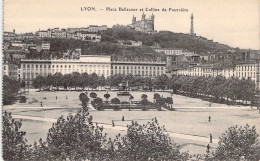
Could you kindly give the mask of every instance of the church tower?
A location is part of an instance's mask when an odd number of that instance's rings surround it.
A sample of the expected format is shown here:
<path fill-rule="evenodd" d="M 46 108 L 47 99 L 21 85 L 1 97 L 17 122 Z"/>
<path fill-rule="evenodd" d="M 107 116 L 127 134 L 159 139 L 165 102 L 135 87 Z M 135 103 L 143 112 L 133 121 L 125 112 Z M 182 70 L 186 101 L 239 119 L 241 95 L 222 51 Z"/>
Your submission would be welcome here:
<path fill-rule="evenodd" d="M 194 35 L 194 29 L 193 24 L 193 20 L 194 18 L 192 13 L 191 15 L 191 22 L 190 31 L 190 35 Z"/>
<path fill-rule="evenodd" d="M 145 20 L 145 16 L 146 16 L 143 12 L 142 19 L 140 20 Z"/>
<path fill-rule="evenodd" d="M 133 24 L 137 23 L 136 22 L 136 18 L 133 14 L 132 23 Z"/>
<path fill-rule="evenodd" d="M 152 30 L 154 30 L 154 17 L 153 12 L 151 16 L 152 24 Z"/>

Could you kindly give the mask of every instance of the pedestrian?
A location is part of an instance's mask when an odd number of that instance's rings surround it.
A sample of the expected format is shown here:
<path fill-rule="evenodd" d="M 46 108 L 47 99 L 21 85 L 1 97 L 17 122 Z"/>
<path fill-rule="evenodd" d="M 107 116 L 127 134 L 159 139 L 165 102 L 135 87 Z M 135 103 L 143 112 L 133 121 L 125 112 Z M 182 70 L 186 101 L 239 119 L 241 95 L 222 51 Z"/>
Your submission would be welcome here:
<path fill-rule="evenodd" d="M 112 122 L 112 127 L 116 126 L 115 125 L 113 119 Z"/>
<path fill-rule="evenodd" d="M 209 116 L 208 122 L 211 122 L 211 116 Z"/>
<path fill-rule="evenodd" d="M 43 107 L 43 102 L 41 102 L 41 107 Z"/>
<path fill-rule="evenodd" d="M 212 143 L 212 134 L 210 134 L 210 143 Z"/>
<path fill-rule="evenodd" d="M 68 99 L 68 96 L 66 96 L 66 99 Z"/>
<path fill-rule="evenodd" d="M 56 95 L 56 99 L 57 101 L 57 97 Z"/>
<path fill-rule="evenodd" d="M 124 115 L 122 118 L 122 121 L 124 121 Z"/>
<path fill-rule="evenodd" d="M 207 146 L 207 153 L 209 153 L 210 147 L 209 143 Z"/>
<path fill-rule="evenodd" d="M 209 107 L 211 107 L 211 103 L 209 103 Z"/>

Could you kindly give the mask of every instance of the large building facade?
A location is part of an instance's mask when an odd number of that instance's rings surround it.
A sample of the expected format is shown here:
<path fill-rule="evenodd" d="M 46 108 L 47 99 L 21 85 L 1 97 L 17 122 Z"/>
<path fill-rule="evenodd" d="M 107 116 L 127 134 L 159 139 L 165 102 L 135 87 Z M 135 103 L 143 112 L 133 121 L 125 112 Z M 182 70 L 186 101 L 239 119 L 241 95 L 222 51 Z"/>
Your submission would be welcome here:
<path fill-rule="evenodd" d="M 109 56 L 87 55 L 82 55 L 81 54 L 80 59 L 54 60 L 22 60 L 21 63 L 21 81 L 23 81 L 27 84 L 29 83 L 31 84 L 33 79 L 34 79 L 39 75 L 43 76 L 47 76 L 49 74 L 53 74 L 57 73 L 66 74 L 72 73 L 74 72 L 85 73 L 85 72 L 89 74 L 95 73 L 99 76 L 109 77 L 111 73 L 111 57 Z"/>
<path fill-rule="evenodd" d="M 108 77 L 112 75 L 120 74 L 129 75 L 127 74 L 138 75 L 144 77 L 151 77 L 151 78 L 165 74 L 166 68 L 166 62 L 143 62 L 137 61 L 133 62 L 125 61 L 111 61 L 111 56 L 99 55 L 80 55 L 80 59 L 65 59 L 61 60 L 61 59 L 57 60 L 53 59 L 49 60 L 34 60 L 30 59 L 26 60 L 21 60 L 21 70 L 20 68 L 21 79 L 19 79 L 27 84 L 31 84 L 33 79 L 35 79 L 38 75 L 45 76 L 50 74 L 61 73 L 62 75 L 71 73 L 75 72 L 82 73 L 86 73 L 90 74 L 95 73 L 100 76 Z"/>

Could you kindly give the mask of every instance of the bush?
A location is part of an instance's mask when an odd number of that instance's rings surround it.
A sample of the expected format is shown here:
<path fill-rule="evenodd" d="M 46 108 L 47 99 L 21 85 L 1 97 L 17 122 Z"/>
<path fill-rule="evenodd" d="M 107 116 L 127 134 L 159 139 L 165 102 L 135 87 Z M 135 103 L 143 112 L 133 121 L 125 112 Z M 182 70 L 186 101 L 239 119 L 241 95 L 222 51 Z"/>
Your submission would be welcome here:
<path fill-rule="evenodd" d="M 25 96 L 21 96 L 19 102 L 20 103 L 26 103 L 27 98 Z"/>
<path fill-rule="evenodd" d="M 115 105 L 117 106 L 113 106 L 113 110 L 116 111 L 122 110 L 118 107 L 120 106 Z"/>

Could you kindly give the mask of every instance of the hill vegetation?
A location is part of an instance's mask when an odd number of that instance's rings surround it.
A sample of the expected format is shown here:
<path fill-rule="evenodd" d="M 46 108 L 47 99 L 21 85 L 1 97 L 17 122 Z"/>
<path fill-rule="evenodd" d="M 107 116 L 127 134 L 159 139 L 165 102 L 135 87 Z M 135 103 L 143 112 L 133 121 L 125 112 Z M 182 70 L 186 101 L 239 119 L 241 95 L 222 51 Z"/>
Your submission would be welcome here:
<path fill-rule="evenodd" d="M 231 47 L 215 42 L 214 42 L 203 37 L 191 36 L 187 34 L 180 33 L 176 33 L 169 31 L 160 31 L 159 33 L 153 34 L 149 34 L 141 32 L 138 32 L 130 29 L 124 28 L 113 28 L 108 30 L 102 34 L 102 42 L 115 42 L 118 40 L 127 40 L 142 41 L 144 46 L 152 46 L 155 44 L 159 44 L 160 47 L 165 48 L 177 48 L 186 49 L 190 51 L 194 51 L 199 54 L 203 54 L 203 53 L 207 54 L 209 52 L 211 53 L 226 52 L 226 50 L 231 49 Z"/>

